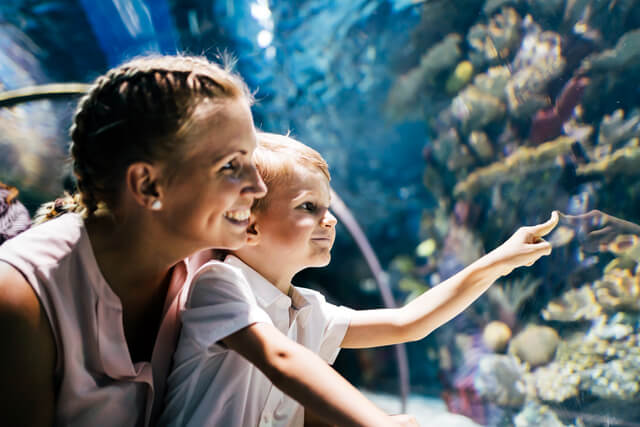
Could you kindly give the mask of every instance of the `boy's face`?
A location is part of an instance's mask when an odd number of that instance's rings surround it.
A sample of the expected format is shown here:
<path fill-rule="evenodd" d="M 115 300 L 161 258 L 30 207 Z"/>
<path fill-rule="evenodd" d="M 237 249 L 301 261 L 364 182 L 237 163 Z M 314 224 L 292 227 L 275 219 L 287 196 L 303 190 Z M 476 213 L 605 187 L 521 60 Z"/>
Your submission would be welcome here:
<path fill-rule="evenodd" d="M 321 171 L 296 165 L 293 175 L 283 183 L 269 188 L 270 199 L 265 209 L 256 214 L 256 224 L 260 237 L 259 244 L 269 256 L 270 262 L 281 264 L 282 271 L 297 272 L 307 267 L 318 267 L 327 265 L 330 260 L 330 252 L 335 239 L 335 227 L 337 220 L 329 210 L 330 200 L 330 188 L 328 180 Z"/>

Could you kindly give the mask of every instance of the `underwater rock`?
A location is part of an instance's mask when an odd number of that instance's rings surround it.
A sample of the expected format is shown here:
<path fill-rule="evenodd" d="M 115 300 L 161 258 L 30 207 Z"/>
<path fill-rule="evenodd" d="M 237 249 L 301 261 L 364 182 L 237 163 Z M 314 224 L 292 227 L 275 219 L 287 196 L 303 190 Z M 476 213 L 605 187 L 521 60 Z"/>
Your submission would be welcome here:
<path fill-rule="evenodd" d="M 515 182 L 532 172 L 537 172 L 554 167 L 556 158 L 571 151 L 571 147 L 575 140 L 569 137 L 560 137 L 555 140 L 542 144 L 537 147 L 520 147 L 513 153 L 501 161 L 496 162 L 486 167 L 477 169 L 468 175 L 464 180 L 457 183 L 454 189 L 454 194 L 458 196 L 463 195 L 470 197 L 499 183 L 506 182 Z"/>
<path fill-rule="evenodd" d="M 469 61 L 461 61 L 456 67 L 451 75 L 446 82 L 445 87 L 447 93 L 452 94 L 456 93 L 461 89 L 470 81 L 473 76 L 473 64 Z"/>
<path fill-rule="evenodd" d="M 597 303 L 595 295 L 590 286 L 583 286 L 577 289 L 572 289 L 563 294 L 560 299 L 549 302 L 546 308 L 542 310 L 542 317 L 548 321 L 553 320 L 557 321 L 570 322 L 589 320 L 594 319 L 601 315 L 602 311 L 602 307 Z"/>
<path fill-rule="evenodd" d="M 549 363 L 554 357 L 560 339 L 557 332 L 552 327 L 532 325 L 528 327 L 513 338 L 510 343 L 509 348 L 509 353 L 513 354 L 523 361 L 528 363 L 530 366 L 535 367 Z"/>
<path fill-rule="evenodd" d="M 610 115 L 605 115 L 602 120 L 599 127 L 598 142 L 599 145 L 605 145 L 609 146 L 613 149 L 618 148 L 629 143 L 631 139 L 640 137 L 640 110 L 636 109 L 630 112 L 627 119 L 624 118 L 625 114 L 621 108 Z"/>
<path fill-rule="evenodd" d="M 615 48 L 603 51 L 603 52 L 591 55 L 583 61 L 580 72 L 588 72 L 590 73 L 598 71 L 616 71 L 628 69 L 640 65 L 640 29 L 636 29 L 628 32 L 621 37 L 616 44 Z"/>
<path fill-rule="evenodd" d="M 477 371 L 474 378 L 474 387 L 478 394 L 489 401 L 501 406 L 512 407 L 519 407 L 525 402 L 524 384 L 522 380 L 524 369 L 513 356 L 505 355 L 486 355 L 479 361 Z"/>
<path fill-rule="evenodd" d="M 483 92 L 474 86 L 470 86 L 464 90 L 455 97 L 451 104 L 451 111 L 456 119 L 461 123 L 463 133 L 468 134 L 472 131 L 480 129 L 492 122 L 500 120 L 504 117 L 505 107 L 500 99 Z"/>
<path fill-rule="evenodd" d="M 492 321 L 485 326 L 482 336 L 483 342 L 488 349 L 495 353 L 502 353 L 506 348 L 508 343 L 511 338 L 512 334 L 510 327 L 506 323 L 499 321 Z"/>
<path fill-rule="evenodd" d="M 515 427 L 567 427 L 560 420 L 550 407 L 534 401 L 528 401 L 521 412 L 514 417 L 514 423 Z"/>
<path fill-rule="evenodd" d="M 593 286 L 597 301 L 607 310 L 631 310 L 640 311 L 640 277 L 636 275 L 632 275 L 630 271 L 626 269 L 614 269 L 605 274 L 602 280 L 596 280 Z"/>
<path fill-rule="evenodd" d="M 509 7 L 504 7 L 501 12 L 492 17 L 487 25 L 481 24 L 477 24 L 471 27 L 467 35 L 467 41 L 472 50 L 469 54 L 470 60 L 477 68 L 483 67 L 487 64 L 492 65 L 508 62 L 520 43 L 520 38 L 521 18 L 513 8 Z"/>

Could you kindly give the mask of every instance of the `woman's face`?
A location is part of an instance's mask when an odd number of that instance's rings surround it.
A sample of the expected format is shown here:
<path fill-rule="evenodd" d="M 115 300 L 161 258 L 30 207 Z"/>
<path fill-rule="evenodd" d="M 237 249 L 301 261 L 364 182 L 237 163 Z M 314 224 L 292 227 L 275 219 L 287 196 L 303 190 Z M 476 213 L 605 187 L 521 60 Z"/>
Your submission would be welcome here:
<path fill-rule="evenodd" d="M 167 184 L 163 200 L 162 219 L 172 239 L 183 239 L 185 244 L 195 245 L 199 248 L 210 247 L 236 249 L 245 244 L 248 221 L 253 200 L 266 195 L 266 188 L 254 166 L 253 153 L 256 147 L 256 136 L 249 104 L 243 98 L 225 101 L 208 119 L 199 122 L 203 127 L 187 141 L 188 153 L 185 160 L 176 165 L 180 170 L 174 172 L 174 178 Z M 168 164 L 166 169 L 171 170 L 172 165 Z"/>

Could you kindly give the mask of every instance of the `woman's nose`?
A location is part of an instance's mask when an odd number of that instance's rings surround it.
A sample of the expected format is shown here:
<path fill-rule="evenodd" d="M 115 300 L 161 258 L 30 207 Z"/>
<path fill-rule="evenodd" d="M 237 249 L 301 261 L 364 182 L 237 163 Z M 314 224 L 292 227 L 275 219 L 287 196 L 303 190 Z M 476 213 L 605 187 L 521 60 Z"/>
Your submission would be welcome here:
<path fill-rule="evenodd" d="M 258 171 L 255 166 L 251 166 L 250 176 L 249 181 L 249 185 L 247 191 L 251 192 L 255 198 L 261 198 L 265 196 L 267 192 L 267 188 Z"/>

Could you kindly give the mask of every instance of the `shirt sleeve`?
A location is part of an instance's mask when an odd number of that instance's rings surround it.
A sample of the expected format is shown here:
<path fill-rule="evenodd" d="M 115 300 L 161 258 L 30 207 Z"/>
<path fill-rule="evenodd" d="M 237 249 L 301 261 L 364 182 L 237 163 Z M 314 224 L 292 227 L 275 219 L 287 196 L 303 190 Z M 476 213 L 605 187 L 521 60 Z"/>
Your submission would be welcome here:
<path fill-rule="evenodd" d="M 182 316 L 182 334 L 196 341 L 201 347 L 208 348 L 234 333 L 255 323 L 262 322 L 272 324 L 270 317 L 258 304 L 249 284 L 241 271 L 234 267 L 217 261 L 213 261 L 202 266 L 195 275 L 192 283 Z"/>
<path fill-rule="evenodd" d="M 341 344 L 350 324 L 354 310 L 344 306 L 339 306 L 329 303 L 321 294 L 316 293 L 318 301 L 318 307 L 325 321 L 324 327 L 322 333 L 322 338 L 318 352 L 319 356 L 329 364 L 333 364 L 338 355 L 341 348 Z"/>

